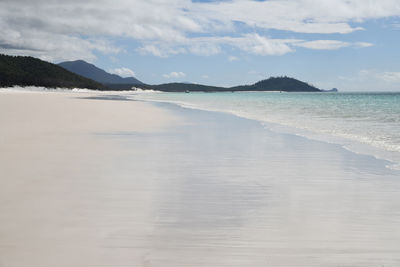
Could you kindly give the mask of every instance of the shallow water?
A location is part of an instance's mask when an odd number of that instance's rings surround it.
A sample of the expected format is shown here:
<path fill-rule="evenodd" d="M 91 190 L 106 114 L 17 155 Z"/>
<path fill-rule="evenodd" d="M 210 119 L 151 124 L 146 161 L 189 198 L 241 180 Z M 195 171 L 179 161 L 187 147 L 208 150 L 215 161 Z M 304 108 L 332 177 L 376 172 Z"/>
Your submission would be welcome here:
<path fill-rule="evenodd" d="M 228 112 L 236 115 L 269 123 L 268 128 L 274 128 L 280 131 L 298 134 L 316 139 L 340 144 L 353 151 L 372 155 L 393 161 L 399 168 L 400 158 L 400 93 L 288 93 L 266 92 L 241 92 L 237 93 L 192 93 L 188 94 L 176 93 L 146 93 L 135 96 L 142 99 L 173 102 L 188 107 Z"/>
<path fill-rule="evenodd" d="M 142 266 L 400 266 L 400 197 L 398 193 L 400 189 L 399 172 L 385 168 L 386 162 L 346 151 L 340 146 L 313 141 L 300 137 L 275 133 L 265 130 L 258 122 L 237 118 L 229 115 L 190 110 L 175 107 L 176 113 L 185 114 L 187 125 L 173 129 L 169 134 L 155 135 L 122 135 L 118 137 L 131 152 L 130 156 L 121 162 L 120 170 L 136 169 L 132 177 L 141 196 L 135 201 L 143 201 L 143 211 L 147 212 L 148 218 L 128 218 L 124 225 L 114 225 L 121 230 L 108 238 L 111 248 L 143 253 Z M 139 231 L 130 227 L 137 219 L 144 221 Z"/>

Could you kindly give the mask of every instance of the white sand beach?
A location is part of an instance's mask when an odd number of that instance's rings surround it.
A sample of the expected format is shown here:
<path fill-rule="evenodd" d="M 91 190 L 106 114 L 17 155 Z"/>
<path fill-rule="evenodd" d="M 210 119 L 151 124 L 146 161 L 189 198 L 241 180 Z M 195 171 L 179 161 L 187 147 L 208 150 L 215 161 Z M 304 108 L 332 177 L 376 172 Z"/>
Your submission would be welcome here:
<path fill-rule="evenodd" d="M 136 213 L 140 217 L 142 212 L 149 213 L 143 207 L 144 203 L 130 197 L 138 188 L 128 191 L 133 184 L 118 176 L 115 163 L 126 155 L 126 150 L 122 144 L 112 139 L 99 137 L 103 134 L 134 133 L 156 133 L 164 130 L 166 126 L 176 123 L 178 119 L 166 111 L 142 102 L 83 99 L 94 95 L 92 93 L 42 92 L 0 93 L 0 126 L 0 173 L 0 266 L 113 266 L 117 264 L 120 252 L 105 248 L 106 244 L 102 244 L 110 233 L 119 230 L 112 227 L 112 217 L 119 214 L 124 215 L 120 207 L 114 207 L 113 197 L 125 197 L 127 212 Z M 141 226 L 138 231 L 143 232 Z"/>
<path fill-rule="evenodd" d="M 39 92 L 1 92 L 0 100 L 0 267 L 59 267 L 82 266 L 88 267 L 111 266 L 119 267 L 154 266 L 161 267 L 194 266 L 400 266 L 400 187 L 399 172 L 385 167 L 386 162 L 347 151 L 340 146 L 310 140 L 296 136 L 274 133 L 264 129 L 259 123 L 226 114 L 186 109 L 168 104 L 154 104 L 126 99 L 107 93 Z"/>

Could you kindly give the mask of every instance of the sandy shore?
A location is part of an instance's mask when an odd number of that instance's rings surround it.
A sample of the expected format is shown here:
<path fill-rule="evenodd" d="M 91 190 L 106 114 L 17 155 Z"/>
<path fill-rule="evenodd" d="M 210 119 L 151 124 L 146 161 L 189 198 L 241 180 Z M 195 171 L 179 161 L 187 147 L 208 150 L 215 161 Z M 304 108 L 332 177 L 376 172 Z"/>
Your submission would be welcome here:
<path fill-rule="evenodd" d="M 128 101 L 117 95 L 112 96 L 113 100 L 102 99 L 108 94 L 74 93 L 0 93 L 0 267 L 107 266 L 171 266 L 242 266 L 400 266 L 400 189 L 399 172 L 385 168 L 386 162 L 344 150 L 340 146 L 307 140 L 301 137 L 275 133 L 264 129 L 259 123 L 225 114 L 185 109 L 173 105 Z"/>
<path fill-rule="evenodd" d="M 178 122 L 178 118 L 167 111 L 142 102 L 98 99 L 110 94 L 71 93 L 59 92 L 28 92 L 23 93 L 0 93 L 0 177 L 0 266 L 114 266 L 118 260 L 105 252 L 104 244 L 100 244 L 99 240 L 105 239 L 110 231 L 118 231 L 110 226 L 99 231 L 97 225 L 106 223 L 102 219 L 110 210 L 115 187 L 123 187 L 125 182 L 118 179 L 116 162 L 127 155 L 126 151 L 122 143 L 106 136 L 129 134 L 159 133 Z M 129 203 L 129 211 L 139 213 L 143 203 Z M 89 99 L 95 95 L 97 99 Z"/>

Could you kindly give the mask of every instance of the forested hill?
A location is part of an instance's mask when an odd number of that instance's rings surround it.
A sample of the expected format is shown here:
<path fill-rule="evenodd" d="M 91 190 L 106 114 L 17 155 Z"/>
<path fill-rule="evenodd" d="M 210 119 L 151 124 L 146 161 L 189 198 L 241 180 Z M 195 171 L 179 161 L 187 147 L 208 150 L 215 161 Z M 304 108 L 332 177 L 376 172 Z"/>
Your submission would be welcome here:
<path fill-rule="evenodd" d="M 17 85 L 22 86 L 35 86 L 52 87 L 75 88 L 83 88 L 103 90 L 107 88 L 103 85 L 94 81 L 68 71 L 61 67 L 56 65 L 33 57 L 17 56 L 12 56 L 0 54 L 0 87 L 5 87 Z"/>
<path fill-rule="evenodd" d="M 150 86 L 156 90 L 167 92 L 184 92 L 188 91 L 195 92 L 213 92 L 230 91 L 229 88 L 220 87 L 204 85 L 199 84 L 187 83 L 169 83 L 165 84 L 155 85 Z"/>
<path fill-rule="evenodd" d="M 185 83 L 172 83 L 157 85 L 153 85 L 152 87 L 157 90 L 168 92 L 183 92 L 187 91 L 194 92 L 198 91 L 207 92 L 246 91 L 273 91 L 296 92 L 320 92 L 321 90 L 313 86 L 306 83 L 293 78 L 287 77 L 271 77 L 271 78 L 260 81 L 252 85 L 246 85 L 231 87 L 223 87 L 209 86 L 197 84 Z"/>
<path fill-rule="evenodd" d="M 221 87 L 188 83 L 172 83 L 156 85 L 136 84 L 132 84 L 133 77 L 123 80 L 129 83 L 102 84 L 69 71 L 60 66 L 32 57 L 18 56 L 10 56 L 0 54 L 0 87 L 5 87 L 17 85 L 22 86 L 35 86 L 52 87 L 75 88 L 84 88 L 102 90 L 130 90 L 134 87 L 146 89 L 153 89 L 168 92 L 193 92 L 197 91 L 202 92 L 253 91 L 274 91 L 297 92 L 321 92 L 321 90 L 309 84 L 290 77 L 273 77 L 263 80 L 251 85 L 246 85 L 231 87 Z M 93 68 L 98 68 L 93 65 L 86 63 L 84 64 L 78 64 L 84 73 L 92 73 Z"/>
<path fill-rule="evenodd" d="M 243 91 L 274 91 L 297 92 L 320 92 L 321 90 L 309 84 L 299 80 L 284 76 L 286 77 L 273 77 L 258 82 L 252 85 L 239 86 L 230 88 L 231 90 L 236 91 L 236 90 Z"/>

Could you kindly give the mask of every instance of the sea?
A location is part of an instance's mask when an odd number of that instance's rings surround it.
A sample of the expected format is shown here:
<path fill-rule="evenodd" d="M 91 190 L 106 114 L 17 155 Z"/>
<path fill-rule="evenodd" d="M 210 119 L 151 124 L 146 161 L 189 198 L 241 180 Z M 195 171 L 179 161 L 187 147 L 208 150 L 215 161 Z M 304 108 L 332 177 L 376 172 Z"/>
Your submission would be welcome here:
<path fill-rule="evenodd" d="M 297 93 L 275 92 L 241 92 L 205 93 L 201 92 L 179 93 L 142 92 L 136 94 L 134 98 L 144 100 L 174 103 L 184 107 L 189 108 L 230 113 L 242 117 L 259 121 L 264 127 L 274 131 L 293 134 L 316 140 L 338 144 L 351 151 L 361 154 L 370 155 L 380 159 L 387 160 L 387 168 L 400 169 L 400 92 L 350 92 L 328 93 Z"/>

